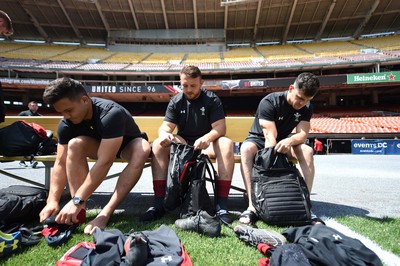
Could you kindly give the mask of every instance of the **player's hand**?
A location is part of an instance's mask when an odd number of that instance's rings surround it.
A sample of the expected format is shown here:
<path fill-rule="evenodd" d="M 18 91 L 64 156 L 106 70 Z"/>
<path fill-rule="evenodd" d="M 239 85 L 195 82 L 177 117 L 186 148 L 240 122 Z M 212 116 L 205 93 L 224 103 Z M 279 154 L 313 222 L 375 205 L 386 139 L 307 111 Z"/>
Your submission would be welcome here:
<path fill-rule="evenodd" d="M 48 218 L 54 216 L 59 212 L 60 208 L 58 202 L 50 202 L 46 204 L 46 205 L 42 210 L 39 215 L 40 221 L 42 223 Z"/>

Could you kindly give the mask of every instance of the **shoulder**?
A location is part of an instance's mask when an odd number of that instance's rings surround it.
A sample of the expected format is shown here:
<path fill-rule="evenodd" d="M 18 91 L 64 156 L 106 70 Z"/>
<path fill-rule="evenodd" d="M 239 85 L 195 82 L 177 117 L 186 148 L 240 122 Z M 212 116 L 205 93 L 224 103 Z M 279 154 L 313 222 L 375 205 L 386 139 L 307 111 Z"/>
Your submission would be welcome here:
<path fill-rule="evenodd" d="M 169 102 L 169 106 L 174 106 L 178 104 L 184 100 L 183 93 L 181 92 L 171 98 Z"/>
<path fill-rule="evenodd" d="M 209 98 L 218 98 L 218 96 L 212 91 L 208 90 L 204 88 L 201 88 L 201 91 L 202 95 L 203 95 Z"/>
<path fill-rule="evenodd" d="M 212 91 L 206 90 L 208 89 L 201 88 L 201 96 L 200 96 L 203 100 L 204 101 L 210 103 L 220 103 L 221 101 L 219 97 Z"/>

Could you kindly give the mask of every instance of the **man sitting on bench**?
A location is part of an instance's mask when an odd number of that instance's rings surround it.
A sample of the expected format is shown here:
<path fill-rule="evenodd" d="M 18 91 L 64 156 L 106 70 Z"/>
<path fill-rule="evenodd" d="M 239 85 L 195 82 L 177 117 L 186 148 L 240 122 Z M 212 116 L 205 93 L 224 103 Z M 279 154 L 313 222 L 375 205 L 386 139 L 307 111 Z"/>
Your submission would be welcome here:
<path fill-rule="evenodd" d="M 58 126 L 58 143 L 56 159 L 52 173 L 50 184 L 50 189 L 47 204 L 40 214 L 40 221 L 42 222 L 51 216 L 56 216 L 55 221 L 60 224 L 69 224 L 78 223 L 77 215 L 85 206 L 86 201 L 103 181 L 117 156 L 127 160 L 128 164 L 120 175 L 111 198 L 95 219 L 90 222 L 84 229 L 84 233 L 91 235 L 96 227 L 105 228 L 114 211 L 138 181 L 142 173 L 144 165 L 150 153 L 150 148 L 146 134 L 142 133 L 129 112 L 118 104 L 112 101 L 88 96 L 84 88 L 79 82 L 69 78 L 60 78 L 52 82 L 46 87 L 43 98 L 46 103 L 52 104 L 55 110 L 60 113 L 63 117 Z M 68 180 L 69 187 L 72 199 L 60 210 L 59 202 Z M 87 161 L 88 157 L 97 160 L 90 170 Z"/>

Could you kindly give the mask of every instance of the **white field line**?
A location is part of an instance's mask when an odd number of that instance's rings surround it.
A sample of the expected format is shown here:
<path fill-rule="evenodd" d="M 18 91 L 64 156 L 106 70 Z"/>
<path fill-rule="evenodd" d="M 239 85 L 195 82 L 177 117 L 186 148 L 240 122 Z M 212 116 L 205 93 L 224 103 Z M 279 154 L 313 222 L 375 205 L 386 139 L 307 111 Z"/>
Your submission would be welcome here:
<path fill-rule="evenodd" d="M 392 253 L 384 250 L 378 245 L 369 239 L 353 231 L 349 228 L 339 223 L 335 220 L 331 218 L 325 219 L 326 218 L 323 219 L 327 226 L 331 227 L 344 234 L 348 236 L 359 240 L 367 247 L 376 253 L 377 255 L 381 260 L 384 265 L 391 266 L 400 266 L 400 257 L 399 257 Z"/>

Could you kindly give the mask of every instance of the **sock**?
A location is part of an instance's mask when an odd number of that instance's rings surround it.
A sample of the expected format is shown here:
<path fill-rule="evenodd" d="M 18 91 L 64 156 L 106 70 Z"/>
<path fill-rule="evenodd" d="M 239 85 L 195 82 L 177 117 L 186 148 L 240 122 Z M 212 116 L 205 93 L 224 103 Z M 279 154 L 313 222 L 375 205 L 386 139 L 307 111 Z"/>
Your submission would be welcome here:
<path fill-rule="evenodd" d="M 154 197 L 154 202 L 156 209 L 162 209 L 164 204 L 164 200 L 166 193 L 166 180 L 153 180 L 153 187 L 154 193 L 155 199 Z"/>
<path fill-rule="evenodd" d="M 217 210 L 222 209 L 227 209 L 227 202 L 231 185 L 231 180 L 217 180 Z"/>

